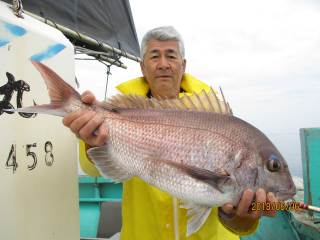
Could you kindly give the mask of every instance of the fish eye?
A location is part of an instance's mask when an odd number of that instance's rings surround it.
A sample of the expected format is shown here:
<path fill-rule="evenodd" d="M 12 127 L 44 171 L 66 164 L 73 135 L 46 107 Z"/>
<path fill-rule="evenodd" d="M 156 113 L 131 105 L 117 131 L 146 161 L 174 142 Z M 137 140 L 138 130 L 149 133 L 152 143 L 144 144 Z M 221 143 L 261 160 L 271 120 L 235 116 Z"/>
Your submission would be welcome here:
<path fill-rule="evenodd" d="M 279 170 L 281 166 L 281 164 L 279 160 L 278 159 L 274 159 L 270 158 L 272 159 L 269 161 L 269 169 L 271 172 L 275 172 Z"/>

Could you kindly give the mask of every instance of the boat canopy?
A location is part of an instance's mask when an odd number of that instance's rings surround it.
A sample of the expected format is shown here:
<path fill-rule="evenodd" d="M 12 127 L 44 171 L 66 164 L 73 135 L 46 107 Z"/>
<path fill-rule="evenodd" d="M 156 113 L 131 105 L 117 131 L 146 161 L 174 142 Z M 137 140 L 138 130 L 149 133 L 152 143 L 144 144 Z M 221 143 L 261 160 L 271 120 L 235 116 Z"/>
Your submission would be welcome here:
<path fill-rule="evenodd" d="M 139 57 L 140 55 L 140 49 L 129 1 L 130 0 L 97 0 L 93 1 L 83 0 L 27 0 L 22 0 L 23 9 L 34 14 L 42 17 L 53 22 L 95 39 L 100 42 L 107 44 L 126 53 Z M 98 51 L 108 52 L 104 47 L 100 48 L 96 46 L 88 46 L 89 44 L 78 39 L 66 36 L 72 41 L 74 45 L 79 46 Z M 5 0 L 3 1 L 12 4 L 12 0 Z"/>

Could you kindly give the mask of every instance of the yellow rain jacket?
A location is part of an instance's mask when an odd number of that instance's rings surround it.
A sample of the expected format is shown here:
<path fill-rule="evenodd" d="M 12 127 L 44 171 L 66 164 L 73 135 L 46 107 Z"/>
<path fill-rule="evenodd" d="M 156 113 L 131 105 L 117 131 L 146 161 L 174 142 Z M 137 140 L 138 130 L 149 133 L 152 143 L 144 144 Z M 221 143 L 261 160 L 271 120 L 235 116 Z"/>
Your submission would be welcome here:
<path fill-rule="evenodd" d="M 226 224 L 226 221 L 222 219 L 218 216 L 218 208 L 214 207 L 211 213 L 206 221 L 197 232 L 186 238 L 187 222 L 191 216 L 186 216 L 188 210 L 180 208 L 178 204 L 174 204 L 174 198 L 170 195 L 154 187 L 135 177 L 134 178 L 123 182 L 122 210 L 123 224 L 119 240 L 176 240 L 175 235 L 179 234 L 179 239 L 196 240 L 210 240 L 221 239 L 228 240 L 239 239 L 239 236 L 248 236 L 255 232 L 259 224 L 259 220 L 252 220 L 236 217 L 233 224 Z M 121 92 L 127 94 L 136 94 L 144 96 L 149 92 L 150 88 L 144 77 L 140 77 L 127 82 L 123 83 L 116 87 Z M 192 95 L 194 92 L 199 93 L 203 89 L 209 93 L 210 87 L 188 74 L 184 74 L 181 83 L 181 88 L 185 91 L 187 95 Z M 95 177 L 102 177 L 101 176 L 94 164 L 84 151 L 91 147 L 80 140 L 80 152 L 79 157 L 82 170 L 90 176 Z M 178 217 L 173 216 L 177 213 Z M 179 97 L 184 96 L 181 93 Z"/>

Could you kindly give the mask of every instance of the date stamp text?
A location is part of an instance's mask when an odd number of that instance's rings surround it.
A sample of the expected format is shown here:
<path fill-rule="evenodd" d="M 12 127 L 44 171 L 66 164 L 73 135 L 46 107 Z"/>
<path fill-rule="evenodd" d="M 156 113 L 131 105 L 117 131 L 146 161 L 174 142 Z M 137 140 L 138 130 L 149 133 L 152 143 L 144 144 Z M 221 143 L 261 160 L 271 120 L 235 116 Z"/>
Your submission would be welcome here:
<path fill-rule="evenodd" d="M 299 209 L 299 204 L 297 203 L 292 203 L 294 202 L 288 203 L 281 202 L 273 203 L 261 203 L 257 202 L 259 203 L 252 203 L 252 211 L 259 211 L 261 210 L 266 211 L 264 210 L 268 211 L 276 209 L 277 211 L 282 210 L 294 210 L 298 211 Z"/>

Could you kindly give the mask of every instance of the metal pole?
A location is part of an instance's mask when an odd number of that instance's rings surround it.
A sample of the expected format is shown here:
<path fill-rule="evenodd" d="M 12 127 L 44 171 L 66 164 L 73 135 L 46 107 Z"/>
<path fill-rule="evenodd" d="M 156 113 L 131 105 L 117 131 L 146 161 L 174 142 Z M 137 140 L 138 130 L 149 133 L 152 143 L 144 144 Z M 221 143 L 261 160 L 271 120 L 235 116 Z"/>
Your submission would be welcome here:
<path fill-rule="evenodd" d="M 109 58 L 106 57 L 98 54 L 87 53 L 87 55 L 95 57 L 97 59 L 101 59 L 99 60 L 105 61 L 114 65 L 122 68 L 127 69 L 127 66 L 123 64 L 121 64 L 113 59 Z"/>
<path fill-rule="evenodd" d="M 121 56 L 122 56 L 135 61 L 140 63 L 141 59 L 133 55 L 124 52 L 107 44 L 99 42 L 95 39 L 85 35 L 77 32 L 71 29 L 65 27 L 59 24 L 54 23 L 51 21 L 24 10 L 24 13 L 32 17 L 49 25 L 59 30 L 64 34 L 80 40 L 96 46 L 101 46 L 111 52 L 114 52 Z"/>

